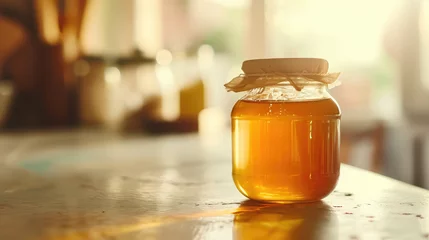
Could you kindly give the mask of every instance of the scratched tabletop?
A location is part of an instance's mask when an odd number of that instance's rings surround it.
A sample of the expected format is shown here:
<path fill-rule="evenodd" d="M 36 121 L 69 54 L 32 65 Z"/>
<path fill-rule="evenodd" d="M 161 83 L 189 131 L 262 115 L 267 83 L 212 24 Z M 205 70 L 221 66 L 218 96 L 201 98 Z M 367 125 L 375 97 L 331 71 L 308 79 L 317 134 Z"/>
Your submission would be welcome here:
<path fill-rule="evenodd" d="M 340 181 L 335 191 L 321 202 L 302 204 L 265 204 L 247 200 L 235 189 L 231 176 L 231 151 L 228 133 L 210 136 L 184 135 L 153 137 L 135 135 L 128 136 L 94 132 L 54 132 L 50 133 L 17 133 L 0 135 L 1 165 L 0 172 L 0 239 L 131 239 L 153 240 L 158 239 L 383 239 L 429 239 L 429 192 L 425 190 L 379 175 L 345 165 L 342 166 Z"/>

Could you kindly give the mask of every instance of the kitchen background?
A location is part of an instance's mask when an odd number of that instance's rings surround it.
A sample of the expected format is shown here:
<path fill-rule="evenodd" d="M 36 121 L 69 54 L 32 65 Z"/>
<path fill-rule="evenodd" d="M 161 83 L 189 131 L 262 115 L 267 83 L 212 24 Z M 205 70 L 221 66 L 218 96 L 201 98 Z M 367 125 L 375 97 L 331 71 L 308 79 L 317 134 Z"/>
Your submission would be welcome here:
<path fill-rule="evenodd" d="M 149 135 L 195 133 L 209 137 L 229 130 L 229 112 L 235 102 L 242 95 L 225 92 L 223 84 L 239 74 L 242 61 L 249 58 L 276 57 L 320 57 L 329 60 L 332 71 L 342 71 L 342 85 L 331 90 L 343 110 L 342 133 L 342 161 L 360 167 L 420 186 L 429 187 L 429 178 L 424 178 L 429 169 L 426 139 L 429 121 L 429 2 L 424 0 L 324 0 L 65 0 L 0 0 L 0 120 L 3 132 L 18 131 L 49 131 L 61 129 L 96 129 L 120 133 Z"/>

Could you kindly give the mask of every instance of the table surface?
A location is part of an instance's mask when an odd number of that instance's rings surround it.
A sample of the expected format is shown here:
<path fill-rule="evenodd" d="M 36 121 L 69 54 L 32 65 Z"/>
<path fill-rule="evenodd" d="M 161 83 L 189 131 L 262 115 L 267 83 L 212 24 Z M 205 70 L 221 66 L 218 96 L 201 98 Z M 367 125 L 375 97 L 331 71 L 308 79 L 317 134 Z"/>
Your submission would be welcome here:
<path fill-rule="evenodd" d="M 429 191 L 346 165 L 342 166 L 340 181 L 335 191 L 321 202 L 306 204 L 264 204 L 246 200 L 235 188 L 231 178 L 230 143 L 228 134 L 212 136 L 187 135 L 160 137 L 124 136 L 95 133 L 75 132 L 42 134 L 4 134 L 0 136 L 0 146 L 3 165 L 0 171 L 0 239 L 201 239 L 429 239 Z"/>

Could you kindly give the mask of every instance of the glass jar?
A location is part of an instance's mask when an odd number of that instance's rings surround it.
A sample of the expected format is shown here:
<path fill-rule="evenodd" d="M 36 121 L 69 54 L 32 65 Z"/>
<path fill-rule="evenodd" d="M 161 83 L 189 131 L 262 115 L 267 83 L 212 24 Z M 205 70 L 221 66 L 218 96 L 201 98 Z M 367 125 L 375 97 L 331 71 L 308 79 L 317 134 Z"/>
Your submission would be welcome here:
<path fill-rule="evenodd" d="M 336 185 L 339 176 L 340 166 L 339 156 L 340 140 L 340 122 L 341 112 L 339 106 L 327 91 L 328 84 L 322 81 L 305 78 L 295 77 L 293 81 L 279 81 L 273 85 L 259 87 L 251 89 L 245 96 L 236 103 L 231 113 L 232 123 L 233 177 L 235 184 L 240 192 L 250 199 L 265 201 L 288 202 L 306 202 L 320 200 L 332 192 Z M 286 68 L 284 64 L 293 63 L 293 59 L 273 59 L 262 61 L 263 66 L 272 66 L 273 61 L 283 61 L 275 72 Z M 305 64 L 299 64 L 282 73 L 299 72 L 309 72 Z M 315 68 L 314 75 L 326 74 L 328 68 L 324 69 Z M 247 63 L 243 62 L 243 71 Z M 258 81 L 265 81 L 259 77 Z M 314 60 L 310 65 L 314 65 Z"/>

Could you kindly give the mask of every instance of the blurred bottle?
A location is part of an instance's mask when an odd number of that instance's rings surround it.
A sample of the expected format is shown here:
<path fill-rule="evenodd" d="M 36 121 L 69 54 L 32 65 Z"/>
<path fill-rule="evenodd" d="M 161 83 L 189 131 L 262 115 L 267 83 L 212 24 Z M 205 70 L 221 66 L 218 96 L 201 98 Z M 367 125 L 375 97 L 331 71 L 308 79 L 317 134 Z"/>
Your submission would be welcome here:
<path fill-rule="evenodd" d="M 197 63 L 197 70 L 195 75 L 187 74 L 184 76 L 190 79 L 189 83 L 184 86 L 180 93 L 180 117 L 188 122 L 193 125 L 193 130 L 197 132 L 199 123 L 198 121 L 199 115 L 207 106 L 207 92 L 206 79 L 204 75 L 205 66 L 206 60 L 206 52 L 201 51 L 199 50 L 196 57 Z"/>
<path fill-rule="evenodd" d="M 142 122 L 144 130 L 151 133 L 167 133 L 192 131 L 189 124 L 186 119 L 183 119 L 181 113 L 182 108 L 181 101 L 182 96 L 180 86 L 175 75 L 172 68 L 173 56 L 171 52 L 165 49 L 159 51 L 156 56 L 157 63 L 155 67 L 156 82 L 157 88 L 157 93 L 148 100 L 143 110 Z"/>
<path fill-rule="evenodd" d="M 173 122 L 179 118 L 180 114 L 180 97 L 179 93 L 180 89 L 178 85 L 171 69 L 171 63 L 173 59 L 170 51 L 166 50 L 162 50 L 158 52 L 156 57 L 157 63 L 155 70 L 159 88 L 159 100 L 157 108 L 153 116 L 148 117 L 154 117 L 155 120 Z"/>
<path fill-rule="evenodd" d="M 205 87 L 202 79 L 199 75 L 198 77 L 191 85 L 187 86 L 180 91 L 180 118 L 188 121 L 196 125 L 198 124 L 198 117 L 200 113 L 205 107 Z"/>

